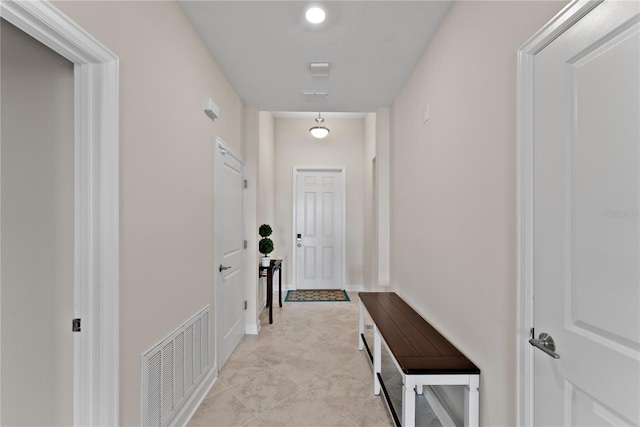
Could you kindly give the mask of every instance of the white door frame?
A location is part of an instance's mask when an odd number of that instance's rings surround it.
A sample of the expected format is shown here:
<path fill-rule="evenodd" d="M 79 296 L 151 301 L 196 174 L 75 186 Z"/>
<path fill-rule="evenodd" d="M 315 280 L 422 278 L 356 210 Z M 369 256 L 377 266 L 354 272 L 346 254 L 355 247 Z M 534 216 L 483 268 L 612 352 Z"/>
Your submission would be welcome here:
<path fill-rule="evenodd" d="M 218 372 L 220 368 L 219 359 L 219 352 L 220 350 L 218 329 L 221 324 L 220 316 L 219 318 L 221 298 L 218 297 L 219 286 L 218 281 L 220 277 L 217 270 L 218 266 L 221 265 L 221 256 L 222 246 L 220 240 L 216 237 L 214 245 L 214 274 L 215 326 L 214 330 L 215 336 L 215 359 L 213 365 L 213 371 Z M 216 203 L 218 203 L 216 199 L 219 194 L 219 184 L 221 177 L 218 175 L 220 171 L 218 167 L 218 156 L 222 154 L 229 155 L 236 159 L 246 167 L 246 163 L 244 158 L 235 152 L 219 137 L 217 137 L 214 153 L 214 235 L 218 236 L 221 225 L 220 215 L 217 215 Z M 243 262 L 239 269 L 245 276 L 245 286 L 243 287 L 244 297 L 246 301 L 247 287 L 246 283 L 253 283 L 247 278 L 246 259 L 246 250 L 243 250 L 242 258 Z M 243 192 L 244 201 L 243 224 L 242 230 L 246 233 L 246 192 Z M 243 325 L 246 331 L 246 309 L 245 309 Z"/>
<path fill-rule="evenodd" d="M 118 109 L 119 77 L 119 62 L 117 57 L 50 3 L 42 1 L 4 0 L 0 2 L 0 16 L 7 21 L 67 59 L 74 64 L 74 116 L 75 198 L 74 265 L 74 316 L 82 319 L 82 332 L 74 335 L 74 425 L 119 425 L 119 417 L 119 138 L 119 113 Z"/>
<path fill-rule="evenodd" d="M 533 347 L 529 345 L 530 331 L 534 324 L 533 293 L 534 289 L 533 274 L 533 170 L 534 88 L 535 55 L 604 0 L 576 0 L 564 8 L 518 50 L 517 126 L 517 281 L 516 378 L 517 406 L 516 410 L 517 426 L 533 425 L 534 403 L 533 393 L 534 381 Z"/>
<path fill-rule="evenodd" d="M 292 212 L 292 232 L 291 236 L 292 240 L 292 279 L 293 283 L 291 284 L 293 289 L 297 289 L 297 270 L 296 235 L 297 201 L 297 176 L 299 172 L 310 171 L 322 171 L 326 172 L 333 171 L 339 171 L 342 175 L 342 190 L 343 195 L 342 206 L 342 258 L 341 264 L 342 272 L 342 280 L 341 289 L 346 289 L 346 200 L 346 166 L 293 166 L 293 174 L 292 199 L 293 203 Z"/>

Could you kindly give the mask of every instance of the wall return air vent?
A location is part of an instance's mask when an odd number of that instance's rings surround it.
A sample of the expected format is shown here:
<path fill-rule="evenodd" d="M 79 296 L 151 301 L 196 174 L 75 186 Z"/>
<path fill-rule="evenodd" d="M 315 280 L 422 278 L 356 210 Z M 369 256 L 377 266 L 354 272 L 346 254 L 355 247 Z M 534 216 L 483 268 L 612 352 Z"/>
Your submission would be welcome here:
<path fill-rule="evenodd" d="M 209 316 L 210 306 L 207 306 L 146 353 L 142 357 L 142 426 L 165 426 L 169 424 L 174 414 L 176 414 L 191 392 L 204 376 L 209 368 Z"/>

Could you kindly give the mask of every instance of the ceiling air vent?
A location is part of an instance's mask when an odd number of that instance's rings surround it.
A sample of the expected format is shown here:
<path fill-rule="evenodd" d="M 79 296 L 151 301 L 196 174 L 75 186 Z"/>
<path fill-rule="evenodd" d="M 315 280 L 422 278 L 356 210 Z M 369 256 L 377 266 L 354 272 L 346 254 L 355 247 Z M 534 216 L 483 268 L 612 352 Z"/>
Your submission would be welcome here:
<path fill-rule="evenodd" d="M 311 76 L 314 77 L 329 77 L 330 67 L 329 63 L 325 62 L 311 62 L 310 65 Z"/>
<path fill-rule="evenodd" d="M 302 90 L 302 95 L 305 100 L 312 101 L 326 101 L 328 98 L 328 91 L 326 90 Z"/>

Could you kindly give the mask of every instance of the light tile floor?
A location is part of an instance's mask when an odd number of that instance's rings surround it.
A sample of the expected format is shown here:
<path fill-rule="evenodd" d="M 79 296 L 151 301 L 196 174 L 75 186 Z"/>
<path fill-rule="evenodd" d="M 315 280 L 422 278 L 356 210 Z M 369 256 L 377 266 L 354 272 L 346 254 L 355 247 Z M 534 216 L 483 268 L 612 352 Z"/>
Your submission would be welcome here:
<path fill-rule="evenodd" d="M 358 351 L 357 340 L 358 297 L 356 292 L 350 292 L 351 302 L 284 302 L 281 309 L 276 302 L 273 312 L 273 324 L 268 324 L 268 308 L 260 314 L 262 326 L 259 335 L 246 335 L 221 370 L 214 385 L 190 421 L 189 426 L 327 426 L 393 426 L 393 422 L 387 410 L 382 396 L 373 395 L 372 370 L 365 351 Z M 401 413 L 400 395 L 402 386 L 400 376 L 388 357 L 384 357 L 382 373 L 397 410 Z M 424 398 L 420 395 L 417 400 L 417 424 L 421 426 L 442 427 Z"/>

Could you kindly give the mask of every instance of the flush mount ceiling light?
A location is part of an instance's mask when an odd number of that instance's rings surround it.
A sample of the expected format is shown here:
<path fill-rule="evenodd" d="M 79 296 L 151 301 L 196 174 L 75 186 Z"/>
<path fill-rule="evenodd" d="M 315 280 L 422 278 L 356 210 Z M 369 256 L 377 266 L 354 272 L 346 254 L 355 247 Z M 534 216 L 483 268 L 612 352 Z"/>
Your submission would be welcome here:
<path fill-rule="evenodd" d="M 326 14 L 324 6 L 318 3 L 312 3 L 307 6 L 305 13 L 305 17 L 307 21 L 313 24 L 318 24 L 323 22 L 326 18 Z"/>
<path fill-rule="evenodd" d="M 309 131 L 313 137 L 320 139 L 325 138 L 329 133 L 330 132 L 328 128 L 323 125 L 324 120 L 318 112 L 318 117 L 315 119 L 316 123 L 316 125 L 310 128 Z"/>

